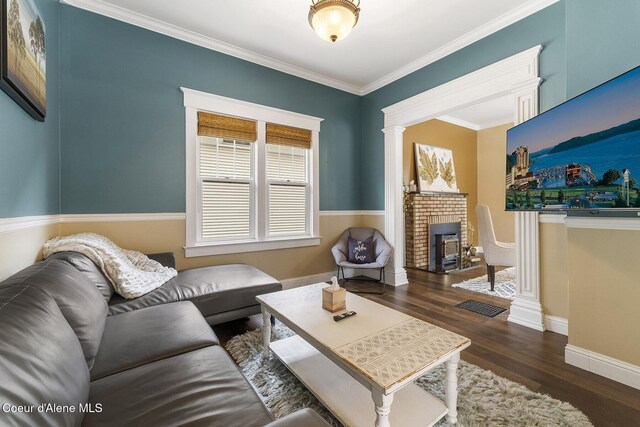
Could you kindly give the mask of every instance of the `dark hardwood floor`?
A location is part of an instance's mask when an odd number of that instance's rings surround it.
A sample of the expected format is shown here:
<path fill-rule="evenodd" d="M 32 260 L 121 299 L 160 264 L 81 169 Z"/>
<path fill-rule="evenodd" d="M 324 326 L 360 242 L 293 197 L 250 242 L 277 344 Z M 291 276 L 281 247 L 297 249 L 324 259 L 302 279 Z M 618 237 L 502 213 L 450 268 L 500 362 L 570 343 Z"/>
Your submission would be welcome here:
<path fill-rule="evenodd" d="M 570 403 L 585 413 L 596 426 L 640 426 L 640 391 L 566 364 L 564 360 L 564 348 L 567 343 L 567 337 L 551 332 L 538 332 L 522 326 L 507 322 L 508 310 L 492 319 L 454 306 L 468 299 L 473 299 L 505 307 L 509 307 L 509 301 L 499 298 L 450 287 L 455 283 L 487 273 L 484 268 L 475 268 L 447 275 L 439 275 L 417 270 L 408 270 L 410 285 L 388 289 L 383 296 L 361 294 L 367 298 L 470 338 L 472 345 L 462 353 L 462 359 L 526 386 L 530 389 Z M 223 344 L 233 336 L 261 326 L 261 316 L 254 316 L 248 319 L 219 325 L 213 328 Z M 374 288 L 379 285 L 369 283 L 349 283 L 355 289 Z"/>

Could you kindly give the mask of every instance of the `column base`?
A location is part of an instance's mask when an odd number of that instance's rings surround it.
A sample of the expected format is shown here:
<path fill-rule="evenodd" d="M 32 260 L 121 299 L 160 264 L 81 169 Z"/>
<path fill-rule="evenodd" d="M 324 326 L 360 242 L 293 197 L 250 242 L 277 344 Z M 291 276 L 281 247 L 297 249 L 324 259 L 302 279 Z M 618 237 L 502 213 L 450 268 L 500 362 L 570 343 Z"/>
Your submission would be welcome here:
<path fill-rule="evenodd" d="M 403 268 L 393 270 L 389 268 L 385 271 L 386 277 L 386 284 L 396 287 L 406 285 L 409 283 L 406 270 Z"/>
<path fill-rule="evenodd" d="M 516 297 L 516 299 L 512 302 L 508 319 L 508 321 L 540 331 L 545 331 L 544 316 L 543 310 L 541 304 L 537 301 L 530 300 Z"/>

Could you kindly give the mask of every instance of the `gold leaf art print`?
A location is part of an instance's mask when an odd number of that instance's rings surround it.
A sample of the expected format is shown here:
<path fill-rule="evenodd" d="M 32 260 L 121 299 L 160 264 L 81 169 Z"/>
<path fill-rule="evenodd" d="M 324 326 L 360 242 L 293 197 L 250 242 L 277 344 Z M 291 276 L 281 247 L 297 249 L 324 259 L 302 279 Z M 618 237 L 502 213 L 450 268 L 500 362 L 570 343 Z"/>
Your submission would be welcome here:
<path fill-rule="evenodd" d="M 440 174 L 449 187 L 453 187 L 456 185 L 456 181 L 454 172 L 453 167 L 453 160 L 449 159 L 446 164 L 439 160 L 439 168 Z"/>
<path fill-rule="evenodd" d="M 452 151 L 448 149 L 415 143 L 415 152 L 416 166 L 419 188 L 419 192 L 458 192 Z"/>
<path fill-rule="evenodd" d="M 420 179 L 425 181 L 428 185 L 432 185 L 437 178 L 439 174 L 438 169 L 438 162 L 434 152 L 431 157 L 425 152 L 421 151 L 419 154 L 420 161 L 420 165 L 419 170 Z"/>

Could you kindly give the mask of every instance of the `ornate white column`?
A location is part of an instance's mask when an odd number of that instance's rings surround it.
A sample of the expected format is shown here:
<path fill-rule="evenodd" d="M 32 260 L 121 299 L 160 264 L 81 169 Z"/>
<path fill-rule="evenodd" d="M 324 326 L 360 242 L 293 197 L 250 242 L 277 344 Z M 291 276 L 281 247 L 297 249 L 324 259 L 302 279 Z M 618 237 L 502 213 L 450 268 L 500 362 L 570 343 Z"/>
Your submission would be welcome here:
<path fill-rule="evenodd" d="M 383 130 L 385 138 L 385 237 L 393 249 L 393 255 L 386 269 L 386 282 L 391 285 L 396 286 L 407 284 L 408 280 L 404 267 L 405 241 L 405 233 L 402 203 L 403 167 L 403 133 L 406 128 L 399 126 L 389 126 Z"/>
<path fill-rule="evenodd" d="M 540 278 L 539 255 L 539 214 L 535 212 L 516 212 L 515 224 L 516 230 L 516 296 L 511 305 L 508 320 L 541 331 L 545 330 L 543 309 L 540 303 Z M 515 102 L 515 110 L 514 125 L 520 124 L 538 114 L 538 89 L 541 79 L 537 78 L 511 88 Z"/>

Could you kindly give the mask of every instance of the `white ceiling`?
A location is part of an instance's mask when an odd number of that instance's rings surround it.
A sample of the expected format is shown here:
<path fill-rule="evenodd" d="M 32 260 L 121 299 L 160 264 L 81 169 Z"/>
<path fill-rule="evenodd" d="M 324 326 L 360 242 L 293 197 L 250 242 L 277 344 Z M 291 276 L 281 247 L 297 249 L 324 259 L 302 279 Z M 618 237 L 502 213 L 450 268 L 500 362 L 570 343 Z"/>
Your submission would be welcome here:
<path fill-rule="evenodd" d="M 438 119 L 454 124 L 476 130 L 480 130 L 514 122 L 514 99 L 512 95 L 502 97 L 481 103 L 450 113 L 445 116 L 438 117 Z"/>
<path fill-rule="evenodd" d="M 156 31 L 311 80 L 354 93 L 365 94 L 420 68 L 541 9 L 559 0 L 362 0 L 360 20 L 349 38 L 333 44 L 322 40 L 311 30 L 307 20 L 310 0 L 61 0 L 66 3 Z"/>

